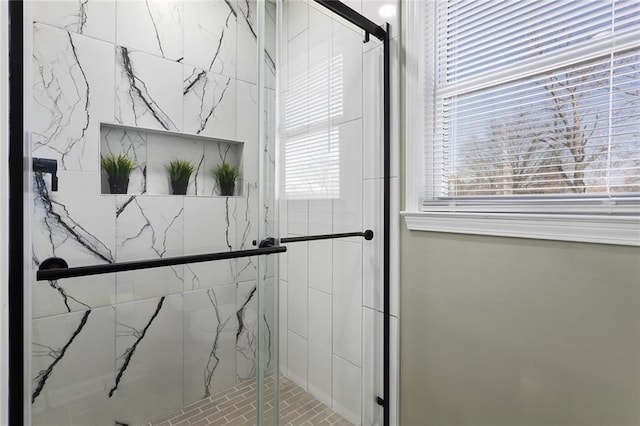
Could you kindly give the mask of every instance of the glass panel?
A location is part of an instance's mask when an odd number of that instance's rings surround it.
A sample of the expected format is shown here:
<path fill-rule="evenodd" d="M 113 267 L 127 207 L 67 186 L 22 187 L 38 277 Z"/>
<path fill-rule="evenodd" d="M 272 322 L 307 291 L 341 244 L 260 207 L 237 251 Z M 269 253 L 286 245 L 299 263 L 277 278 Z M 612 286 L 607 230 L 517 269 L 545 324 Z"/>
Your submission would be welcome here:
<path fill-rule="evenodd" d="M 260 101 L 261 116 L 260 121 L 260 213 L 259 223 L 261 239 L 272 237 L 278 238 L 278 209 L 276 203 L 276 92 L 276 29 L 279 21 L 280 3 L 274 0 L 259 0 L 257 4 L 258 42 Z M 258 424 L 269 425 L 278 425 L 279 346 L 278 341 L 279 318 L 278 313 L 279 299 L 277 284 L 279 280 L 279 256 L 263 256 L 259 259 L 258 278 L 259 295 L 258 300 L 258 420 Z"/>
<path fill-rule="evenodd" d="M 372 228 L 376 236 L 373 241 L 354 238 L 288 243 L 287 264 L 281 271 L 281 316 L 281 382 L 282 423 L 303 424 L 310 416 L 317 421 L 323 420 L 307 410 L 311 406 L 334 422 L 341 418 L 352 424 L 382 424 L 382 411 L 374 399 L 381 394 L 382 356 L 382 230 L 383 62 L 382 44 L 373 37 L 365 44 L 363 31 L 314 2 L 285 1 L 282 38 L 283 65 L 279 72 L 280 89 L 279 194 L 282 218 L 280 232 L 283 237 L 360 231 Z M 347 2 L 372 20 L 380 19 L 377 11 L 382 4 L 358 6 L 357 2 Z"/>
<path fill-rule="evenodd" d="M 275 2 L 168 1 L 29 2 L 32 40 L 30 82 L 31 156 L 57 162 L 58 187 L 55 191 L 51 173 L 33 173 L 30 215 L 33 271 L 48 257 L 63 257 L 71 267 L 254 248 L 252 242 L 268 236 L 278 237 L 274 163 L 269 161 L 275 138 L 275 43 L 264 39 L 275 35 Z M 33 425 L 134 425 L 161 419 L 207 419 L 216 424 L 251 421 L 264 413 L 266 424 L 276 424 L 278 363 L 277 342 L 278 254 L 42 282 L 31 281 L 31 412 Z M 266 45 L 265 70 L 258 72 L 259 45 Z M 272 393 L 264 392 L 258 405 L 257 389 L 271 386 Z M 179 194 L 180 181 L 186 182 L 186 193 Z M 267 16 L 258 29 L 259 14 Z"/>

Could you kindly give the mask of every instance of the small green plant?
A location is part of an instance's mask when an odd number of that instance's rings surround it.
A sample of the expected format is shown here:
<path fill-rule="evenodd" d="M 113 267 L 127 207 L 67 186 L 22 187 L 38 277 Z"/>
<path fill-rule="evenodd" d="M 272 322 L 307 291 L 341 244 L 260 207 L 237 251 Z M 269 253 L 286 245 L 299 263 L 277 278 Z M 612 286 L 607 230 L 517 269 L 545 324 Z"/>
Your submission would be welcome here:
<path fill-rule="evenodd" d="M 232 166 L 225 162 L 224 162 L 215 168 L 214 168 L 213 172 L 217 180 L 220 185 L 224 184 L 235 183 L 238 177 L 238 169 Z"/>
<path fill-rule="evenodd" d="M 232 166 L 225 162 L 223 163 L 215 168 L 214 168 L 213 172 L 218 182 L 220 190 L 220 194 L 223 196 L 233 196 L 235 188 L 235 183 L 238 177 L 238 169 Z"/>
<path fill-rule="evenodd" d="M 101 165 L 105 170 L 109 177 L 120 178 L 128 178 L 133 170 L 136 166 L 132 159 L 128 156 L 121 154 L 116 155 L 110 154 L 105 157 L 101 157 Z"/>
<path fill-rule="evenodd" d="M 193 164 L 187 160 L 174 160 L 167 165 L 167 169 L 170 175 L 171 181 L 187 182 L 195 170 L 195 168 Z"/>

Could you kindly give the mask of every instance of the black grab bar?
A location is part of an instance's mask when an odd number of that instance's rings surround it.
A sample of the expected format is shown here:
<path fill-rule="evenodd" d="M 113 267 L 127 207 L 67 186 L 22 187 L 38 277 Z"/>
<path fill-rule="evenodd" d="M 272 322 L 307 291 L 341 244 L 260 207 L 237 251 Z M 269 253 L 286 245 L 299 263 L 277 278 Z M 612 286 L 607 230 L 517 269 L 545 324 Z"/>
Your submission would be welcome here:
<path fill-rule="evenodd" d="M 48 258 L 41 263 L 36 277 L 38 281 L 48 281 L 60 279 L 109 273 L 161 267 L 185 264 L 238 258 L 286 252 L 287 248 L 284 246 L 270 246 L 256 249 L 222 252 L 192 255 L 145 260 L 75 267 L 69 268 L 65 260 L 60 258 Z"/>
<path fill-rule="evenodd" d="M 286 237 L 280 239 L 280 243 L 288 243 L 308 241 L 330 239 L 342 238 L 353 237 L 363 237 L 367 240 L 372 240 L 374 236 L 373 230 L 366 230 L 363 232 L 339 233 L 330 234 L 312 235 L 296 237 Z"/>
<path fill-rule="evenodd" d="M 369 229 L 362 232 L 339 233 L 329 234 L 323 234 L 281 238 L 277 240 L 271 237 L 262 240 L 259 245 L 260 248 L 272 247 L 277 246 L 277 243 L 283 244 L 297 242 L 332 239 L 354 237 L 363 237 L 367 240 L 372 240 L 374 236 L 374 232 Z M 254 239 L 253 243 L 254 247 L 257 243 Z"/>

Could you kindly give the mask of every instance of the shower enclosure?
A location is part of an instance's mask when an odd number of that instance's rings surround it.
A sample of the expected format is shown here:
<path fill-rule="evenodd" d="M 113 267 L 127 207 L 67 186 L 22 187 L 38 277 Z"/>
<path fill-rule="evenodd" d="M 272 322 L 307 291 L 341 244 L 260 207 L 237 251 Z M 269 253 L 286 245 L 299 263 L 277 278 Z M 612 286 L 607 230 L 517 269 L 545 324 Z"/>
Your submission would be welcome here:
<path fill-rule="evenodd" d="M 24 2 L 24 82 L 24 142 L 20 141 L 25 170 L 12 163 L 12 179 L 24 176 L 22 253 L 13 253 L 12 268 L 20 259 L 23 289 L 13 289 L 10 302 L 23 301 L 23 312 L 11 312 L 12 326 L 22 320 L 20 331 L 25 350 L 21 363 L 12 359 L 12 422 L 37 425 L 133 425 L 179 419 L 206 424 L 283 424 L 297 417 L 287 400 L 281 401 L 281 380 L 294 382 L 333 413 L 353 423 L 388 424 L 388 410 L 381 410 L 389 391 L 388 344 L 389 134 L 388 27 L 380 27 L 337 1 L 94 1 Z M 133 164 L 124 193 L 115 193 L 109 184 L 116 176 L 102 161 L 126 158 Z M 168 164 L 176 159 L 191 163 L 186 195 L 173 194 Z M 223 164 L 237 173 L 233 195 L 222 195 L 217 171 Z M 13 4 L 12 23 L 20 18 Z M 18 37 L 14 23 L 11 38 Z"/>

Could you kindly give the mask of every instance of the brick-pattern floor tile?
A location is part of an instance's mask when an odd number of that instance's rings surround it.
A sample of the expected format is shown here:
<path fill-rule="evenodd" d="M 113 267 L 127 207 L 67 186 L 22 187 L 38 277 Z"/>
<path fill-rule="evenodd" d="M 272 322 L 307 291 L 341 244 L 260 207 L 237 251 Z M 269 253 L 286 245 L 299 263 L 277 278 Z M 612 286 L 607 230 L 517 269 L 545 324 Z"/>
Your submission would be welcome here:
<path fill-rule="evenodd" d="M 256 387 L 255 381 L 244 381 L 231 388 L 205 399 L 191 403 L 178 411 L 158 418 L 144 426 L 195 426 L 216 425 L 225 426 L 256 425 L 255 395 Z M 306 392 L 286 377 L 280 377 L 280 424 L 290 426 L 348 426 L 352 424 Z M 270 415 L 273 411 L 272 399 L 273 395 L 273 380 L 271 376 L 265 387 L 266 415 Z"/>

